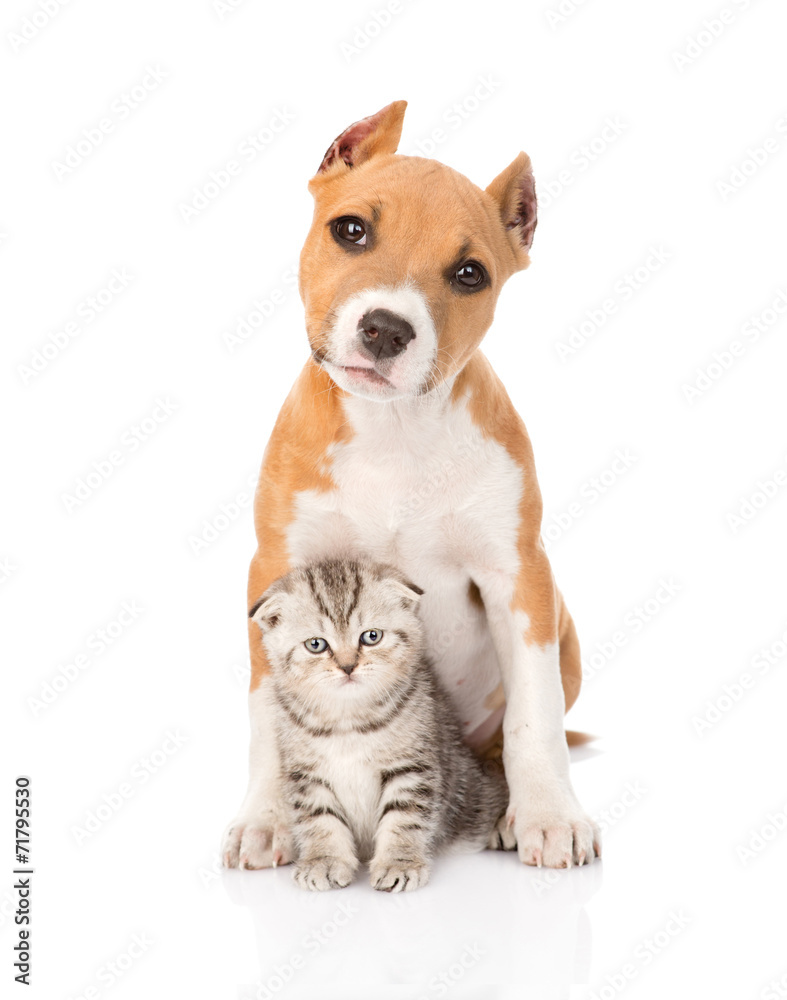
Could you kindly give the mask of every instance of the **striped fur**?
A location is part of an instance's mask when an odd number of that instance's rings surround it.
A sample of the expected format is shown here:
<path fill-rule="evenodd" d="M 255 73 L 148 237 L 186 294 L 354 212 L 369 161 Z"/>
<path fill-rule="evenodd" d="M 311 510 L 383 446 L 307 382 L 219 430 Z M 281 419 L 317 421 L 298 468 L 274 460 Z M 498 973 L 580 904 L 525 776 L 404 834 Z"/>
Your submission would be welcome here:
<path fill-rule="evenodd" d="M 296 849 L 295 881 L 307 889 L 326 889 L 350 884 L 361 862 L 369 862 L 372 886 L 383 891 L 411 890 L 426 883 L 435 854 L 445 851 L 516 847 L 505 821 L 508 791 L 500 764 L 481 760 L 466 744 L 451 701 L 423 654 L 423 631 L 417 608 L 421 591 L 391 567 L 366 562 L 329 561 L 298 568 L 273 584 L 250 613 L 260 626 L 271 665 L 276 708 L 276 729 L 284 787 Z M 383 634 L 378 645 L 364 646 L 359 636 L 374 628 Z M 329 648 L 315 655 L 304 644 L 312 638 L 324 638 Z"/>

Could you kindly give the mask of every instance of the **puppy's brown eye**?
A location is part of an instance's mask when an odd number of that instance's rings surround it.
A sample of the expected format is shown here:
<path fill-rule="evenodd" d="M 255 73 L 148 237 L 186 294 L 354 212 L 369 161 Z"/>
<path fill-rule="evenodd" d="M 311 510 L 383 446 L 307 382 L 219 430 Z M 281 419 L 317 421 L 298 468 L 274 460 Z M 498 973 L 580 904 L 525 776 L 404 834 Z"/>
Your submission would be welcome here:
<path fill-rule="evenodd" d="M 486 274 L 481 265 L 472 261 L 464 263 L 456 272 L 455 277 L 456 281 L 462 285 L 469 288 L 476 288 L 485 282 L 486 278 Z"/>
<path fill-rule="evenodd" d="M 366 228 L 364 224 L 360 219 L 353 217 L 344 217 L 335 221 L 333 225 L 334 232 L 339 239 L 345 242 L 358 246 L 362 246 L 366 245 Z"/>

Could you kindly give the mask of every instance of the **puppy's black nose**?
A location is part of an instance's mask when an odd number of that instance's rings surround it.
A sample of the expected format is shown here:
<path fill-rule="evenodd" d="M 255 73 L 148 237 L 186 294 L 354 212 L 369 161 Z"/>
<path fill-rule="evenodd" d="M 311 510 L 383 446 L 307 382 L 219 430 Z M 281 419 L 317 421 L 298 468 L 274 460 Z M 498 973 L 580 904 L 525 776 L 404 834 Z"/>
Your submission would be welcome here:
<path fill-rule="evenodd" d="M 366 312 L 359 324 L 359 336 L 362 344 L 377 360 L 394 357 L 405 350 L 409 341 L 416 337 L 412 327 L 406 320 L 387 309 L 379 308 Z"/>

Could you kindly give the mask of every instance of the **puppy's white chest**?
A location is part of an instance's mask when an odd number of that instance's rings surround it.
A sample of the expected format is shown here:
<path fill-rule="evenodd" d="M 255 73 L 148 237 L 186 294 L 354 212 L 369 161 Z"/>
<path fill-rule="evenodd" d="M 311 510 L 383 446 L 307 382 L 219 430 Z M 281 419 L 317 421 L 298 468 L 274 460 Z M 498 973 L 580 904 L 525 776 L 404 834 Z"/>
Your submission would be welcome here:
<path fill-rule="evenodd" d="M 466 733 L 474 733 L 499 706 L 492 696 L 500 681 L 499 668 L 485 616 L 472 597 L 475 572 L 491 566 L 515 577 L 517 569 L 518 510 L 524 486 L 521 469 L 500 443 L 484 435 L 461 402 L 441 407 L 415 398 L 383 404 L 352 397 L 344 402 L 352 432 L 347 441 L 332 445 L 325 464 L 336 488 L 326 491 L 305 491 L 297 495 L 295 517 L 287 535 L 292 560 L 302 562 L 325 558 L 365 557 L 394 565 L 425 591 L 419 610 L 426 630 L 428 654 L 458 707 Z"/>
<path fill-rule="evenodd" d="M 440 409 L 417 399 L 382 405 L 352 397 L 345 404 L 353 434 L 347 442 L 334 445 L 329 456 L 331 475 L 337 487 L 320 505 L 324 511 L 341 515 L 356 547 L 360 546 L 372 557 L 393 562 L 401 567 L 437 560 L 445 572 L 484 557 L 485 536 L 516 531 L 518 501 L 522 487 L 521 471 L 499 443 L 485 436 L 461 403 Z M 479 543 L 477 553 L 472 552 L 473 543 Z"/>

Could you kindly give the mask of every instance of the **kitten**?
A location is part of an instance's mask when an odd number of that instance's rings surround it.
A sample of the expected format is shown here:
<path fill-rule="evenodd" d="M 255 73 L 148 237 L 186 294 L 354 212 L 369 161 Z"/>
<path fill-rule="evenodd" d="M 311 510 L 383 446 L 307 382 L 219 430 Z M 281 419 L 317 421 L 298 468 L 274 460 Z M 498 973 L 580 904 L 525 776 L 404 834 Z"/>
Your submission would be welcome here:
<path fill-rule="evenodd" d="M 322 890 L 350 885 L 361 862 L 369 862 L 372 886 L 383 891 L 412 890 L 427 883 L 434 854 L 447 850 L 513 849 L 516 844 L 504 817 L 509 793 L 499 762 L 482 762 L 463 741 L 461 727 L 449 698 L 425 658 L 423 630 L 417 611 L 421 590 L 392 568 L 367 562 L 329 561 L 297 569 L 275 582 L 249 612 L 260 627 L 271 665 L 277 708 L 276 723 L 285 796 L 289 804 L 297 858 L 294 880 L 305 889 Z"/>

